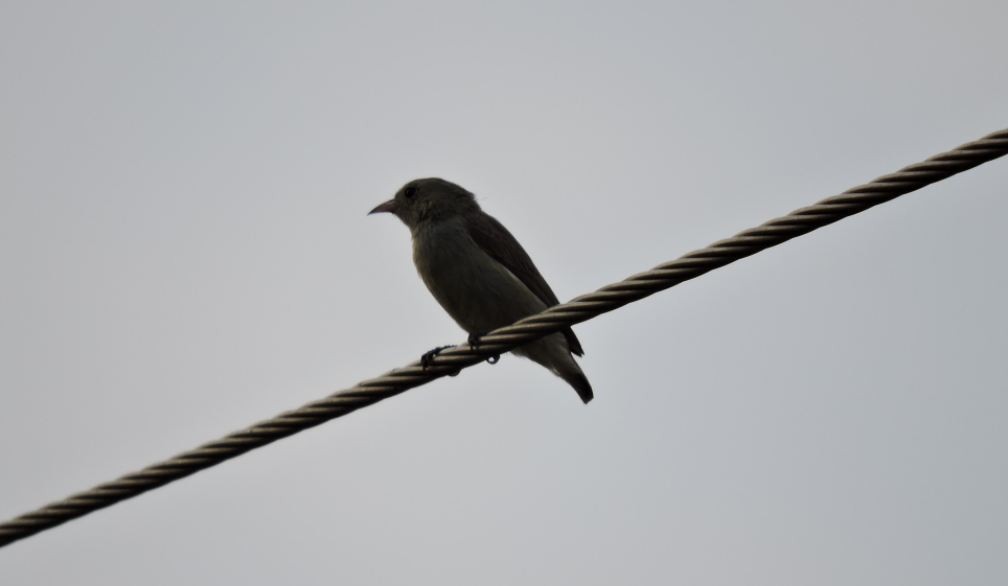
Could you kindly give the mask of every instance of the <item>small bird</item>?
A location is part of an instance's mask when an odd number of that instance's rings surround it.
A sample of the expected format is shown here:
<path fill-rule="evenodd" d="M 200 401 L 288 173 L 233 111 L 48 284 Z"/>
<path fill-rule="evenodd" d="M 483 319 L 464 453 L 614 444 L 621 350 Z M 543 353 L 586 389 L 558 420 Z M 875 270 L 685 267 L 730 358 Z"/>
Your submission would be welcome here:
<path fill-rule="evenodd" d="M 558 299 L 523 248 L 507 229 L 494 218 L 482 211 L 473 194 L 456 184 L 439 178 L 423 178 L 407 182 L 392 199 L 375 207 L 369 214 L 393 213 L 411 230 L 414 263 L 421 278 L 440 305 L 469 335 L 470 344 L 476 346 L 481 335 L 558 304 Z M 571 329 L 567 328 L 514 349 L 513 353 L 526 357 L 547 368 L 574 388 L 583 402 L 588 403 L 593 397 L 592 387 L 572 355 L 583 356 L 581 344 Z M 441 349 L 437 348 L 424 355 L 424 363 Z"/>

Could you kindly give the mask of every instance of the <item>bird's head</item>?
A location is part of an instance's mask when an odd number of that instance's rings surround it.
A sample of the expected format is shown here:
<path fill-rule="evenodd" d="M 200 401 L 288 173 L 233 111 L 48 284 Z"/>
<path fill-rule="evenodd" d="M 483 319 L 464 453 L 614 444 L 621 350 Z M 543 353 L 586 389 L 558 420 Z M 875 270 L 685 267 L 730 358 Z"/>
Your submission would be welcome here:
<path fill-rule="evenodd" d="M 473 194 L 458 185 L 440 178 L 422 178 L 409 181 L 395 194 L 394 198 L 375 207 L 369 214 L 388 212 L 396 216 L 412 229 L 424 223 L 434 223 L 452 218 L 479 209 Z"/>

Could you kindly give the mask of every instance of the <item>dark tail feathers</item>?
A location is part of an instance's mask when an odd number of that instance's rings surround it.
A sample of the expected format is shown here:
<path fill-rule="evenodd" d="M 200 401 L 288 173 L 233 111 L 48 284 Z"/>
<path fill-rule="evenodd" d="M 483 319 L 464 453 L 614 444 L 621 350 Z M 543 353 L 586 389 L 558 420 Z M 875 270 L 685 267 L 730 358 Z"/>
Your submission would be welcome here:
<path fill-rule="evenodd" d="M 590 402 L 594 396 L 592 387 L 587 378 L 581 371 L 576 373 L 570 373 L 563 376 L 564 380 L 574 388 L 585 405 Z"/>

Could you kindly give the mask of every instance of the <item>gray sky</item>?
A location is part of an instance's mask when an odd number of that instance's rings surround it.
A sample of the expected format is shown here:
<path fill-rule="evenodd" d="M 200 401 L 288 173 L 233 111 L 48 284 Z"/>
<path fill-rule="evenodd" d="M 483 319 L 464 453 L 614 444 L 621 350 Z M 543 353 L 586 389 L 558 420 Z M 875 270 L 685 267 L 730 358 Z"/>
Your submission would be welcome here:
<path fill-rule="evenodd" d="M 0 424 L 0 518 L 13 516 L 415 359 L 426 349 L 465 338 L 424 289 L 411 266 L 407 229 L 390 218 L 364 214 L 415 176 L 441 175 L 467 186 L 523 243 L 564 300 L 1004 126 L 1008 97 L 1004 1 L 590 3 L 42 2 L 0 3 Z M 650 584 L 988 585 L 1008 582 L 1008 459 L 1007 272 L 1005 267 L 1008 161 L 998 161 L 577 327 L 597 399 L 586 408 L 561 380 L 514 356 L 429 385 L 0 551 L 1 584 Z"/>

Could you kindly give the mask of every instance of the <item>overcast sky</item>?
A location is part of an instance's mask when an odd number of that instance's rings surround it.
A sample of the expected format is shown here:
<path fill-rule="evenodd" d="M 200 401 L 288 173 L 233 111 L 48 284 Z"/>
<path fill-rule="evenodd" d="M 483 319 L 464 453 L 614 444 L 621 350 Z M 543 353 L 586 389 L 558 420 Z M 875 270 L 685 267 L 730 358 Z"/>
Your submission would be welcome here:
<path fill-rule="evenodd" d="M 422 286 L 411 263 L 408 232 L 395 218 L 364 216 L 411 177 L 438 175 L 461 183 L 520 239 L 563 301 L 1005 126 L 1008 121 L 1008 3 L 991 1 L 374 3 L 370 2 L 60 2 L 3 0 L 0 10 L 0 516 L 6 519 L 416 359 L 426 349 L 466 338 Z M 984 585 L 1008 583 L 1008 376 L 1007 159 L 976 169 L 577 327 L 597 399 L 586 407 L 560 379 L 516 356 L 476 367 L 0 550 L 0 584 L 18 585 L 397 584 Z"/>

